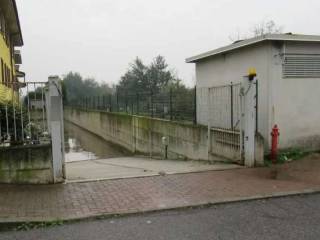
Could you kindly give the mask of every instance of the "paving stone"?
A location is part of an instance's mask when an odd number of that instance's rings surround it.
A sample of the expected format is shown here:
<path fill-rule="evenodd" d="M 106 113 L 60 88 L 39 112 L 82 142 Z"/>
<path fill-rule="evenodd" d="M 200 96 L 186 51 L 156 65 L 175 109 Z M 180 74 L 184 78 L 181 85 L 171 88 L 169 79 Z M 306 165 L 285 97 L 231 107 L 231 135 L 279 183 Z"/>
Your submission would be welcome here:
<path fill-rule="evenodd" d="M 226 201 L 237 198 L 250 198 L 256 196 L 263 196 L 288 192 L 297 192 L 309 189 L 317 189 L 320 185 L 320 155 L 316 154 L 302 160 L 279 167 L 279 180 L 270 179 L 270 168 L 242 169 L 171 175 L 101 181 L 97 182 L 75 183 L 56 185 L 35 186 L 13 185 L 0 185 L 0 221 L 4 222 L 17 221 L 37 221 L 50 220 L 83 218 L 101 215 L 138 212 L 165 209 Z"/>

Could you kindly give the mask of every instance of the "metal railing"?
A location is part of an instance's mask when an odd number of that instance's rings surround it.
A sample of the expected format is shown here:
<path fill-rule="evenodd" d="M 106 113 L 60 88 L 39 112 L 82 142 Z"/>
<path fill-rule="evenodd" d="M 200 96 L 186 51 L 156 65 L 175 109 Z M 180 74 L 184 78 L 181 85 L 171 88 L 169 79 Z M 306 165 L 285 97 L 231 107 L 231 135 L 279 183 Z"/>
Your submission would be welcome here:
<path fill-rule="evenodd" d="M 124 91 L 117 90 L 115 93 L 101 96 L 92 96 L 86 97 L 67 103 L 67 105 L 74 107 L 79 107 L 85 109 L 90 109 L 103 110 L 111 112 L 117 112 L 130 114 L 134 115 L 149 116 L 149 117 L 166 119 L 174 121 L 183 121 L 197 123 L 196 104 L 196 89 L 180 90 L 171 90 L 164 92 L 155 93 L 151 91 L 149 92 L 139 92 L 131 93 Z"/>
<path fill-rule="evenodd" d="M 16 98 L 11 101 L 0 102 L 0 146 L 22 145 L 29 144 L 37 144 L 46 140 L 47 138 L 47 116 L 45 102 L 45 98 L 46 82 L 25 83 L 26 87 L 16 92 L 17 94 Z"/>

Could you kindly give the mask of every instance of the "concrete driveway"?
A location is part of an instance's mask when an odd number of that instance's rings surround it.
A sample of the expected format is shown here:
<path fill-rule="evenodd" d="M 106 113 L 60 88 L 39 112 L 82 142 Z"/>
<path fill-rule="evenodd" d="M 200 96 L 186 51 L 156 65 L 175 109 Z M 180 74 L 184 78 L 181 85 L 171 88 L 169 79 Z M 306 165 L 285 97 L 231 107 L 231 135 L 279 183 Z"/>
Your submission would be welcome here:
<path fill-rule="evenodd" d="M 67 178 L 68 182 L 81 182 L 101 180 L 125 178 L 141 177 L 173 174 L 197 172 L 241 168 L 241 166 L 234 164 L 217 163 L 211 164 L 205 162 L 197 161 L 162 160 L 157 160 L 141 157 L 121 157 L 119 158 L 101 159 L 66 163 Z"/>

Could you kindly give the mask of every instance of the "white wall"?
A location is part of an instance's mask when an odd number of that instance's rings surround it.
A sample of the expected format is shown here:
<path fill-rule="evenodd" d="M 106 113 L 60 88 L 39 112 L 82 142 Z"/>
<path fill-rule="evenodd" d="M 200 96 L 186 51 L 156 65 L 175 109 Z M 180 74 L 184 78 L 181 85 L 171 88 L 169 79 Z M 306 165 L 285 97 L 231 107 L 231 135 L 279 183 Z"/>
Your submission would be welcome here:
<path fill-rule="evenodd" d="M 279 55 L 277 58 L 279 59 L 275 59 L 270 70 L 274 75 L 272 88 L 274 93 L 273 100 L 274 123 L 279 124 L 280 134 L 280 148 L 297 147 L 304 147 L 314 149 L 320 149 L 320 113 L 319 109 L 320 103 L 320 78 L 282 78 L 282 64 L 276 64 L 282 61 Z M 308 54 L 320 54 L 320 44 L 310 43 L 287 43 L 285 49 L 285 53 Z M 278 50 L 274 47 L 272 52 L 276 53 Z"/>
<path fill-rule="evenodd" d="M 232 82 L 237 83 L 241 82 L 244 76 L 248 74 L 248 69 L 254 67 L 257 71 L 259 83 L 259 130 L 268 143 L 270 133 L 269 130 L 269 124 L 268 114 L 269 108 L 268 101 L 268 76 L 269 78 L 268 64 L 271 47 L 271 43 L 262 43 L 257 45 L 241 49 L 222 55 L 209 58 L 196 63 L 197 93 L 197 113 L 198 123 L 206 125 L 207 123 L 208 112 L 207 105 L 207 90 L 201 88 L 204 88 L 229 84 Z"/>
<path fill-rule="evenodd" d="M 265 147 L 270 150 L 271 138 L 271 131 L 274 124 L 278 124 L 280 131 L 280 148 L 297 147 L 305 147 L 315 149 L 320 149 L 320 113 L 319 109 L 320 101 L 320 78 L 282 78 L 282 66 L 283 60 L 282 53 L 308 54 L 320 54 L 320 43 L 301 43 L 297 42 L 286 43 L 285 46 L 280 42 L 266 42 L 253 46 L 240 49 L 224 55 L 212 57 L 196 63 L 196 72 L 198 93 L 197 100 L 197 111 L 198 123 L 207 125 L 207 91 L 200 88 L 210 87 L 240 82 L 242 78 L 247 72 L 248 68 L 252 67 L 256 68 L 259 82 L 259 114 L 258 119 L 259 131 L 265 139 Z"/>
<path fill-rule="evenodd" d="M 42 109 L 45 105 L 44 101 L 40 100 L 31 100 L 30 98 L 30 106 L 33 110 L 33 108 L 36 109 Z"/>

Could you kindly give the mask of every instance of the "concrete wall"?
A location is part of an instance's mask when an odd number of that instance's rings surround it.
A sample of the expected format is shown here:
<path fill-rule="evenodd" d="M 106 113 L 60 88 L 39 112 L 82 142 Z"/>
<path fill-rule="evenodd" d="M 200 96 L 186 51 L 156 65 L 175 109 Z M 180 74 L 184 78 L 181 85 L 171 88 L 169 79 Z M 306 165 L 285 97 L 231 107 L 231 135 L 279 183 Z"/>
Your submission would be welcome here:
<path fill-rule="evenodd" d="M 12 147 L 6 147 L 0 148 L 0 183 L 32 184 L 44 184 L 53 183 L 52 167 L 52 163 L 51 144 L 47 145 L 22 146 Z"/>
<path fill-rule="evenodd" d="M 99 136 L 108 141 L 124 147 L 134 153 L 141 153 L 145 155 L 160 156 L 164 156 L 164 147 L 162 143 L 162 137 L 169 137 L 168 156 L 171 159 L 181 159 L 204 160 L 215 161 L 240 162 L 240 153 L 238 145 L 222 144 L 221 142 L 217 143 L 214 137 L 218 133 L 213 129 L 211 132 L 211 145 L 208 149 L 208 128 L 204 126 L 188 124 L 159 119 L 154 119 L 136 116 L 92 110 L 83 110 L 69 107 L 64 109 L 64 115 L 65 119 Z M 258 165 L 263 161 L 263 139 L 261 138 L 257 145 L 256 161 Z M 235 137 L 224 132 L 224 140 Z"/>
<path fill-rule="evenodd" d="M 152 119 L 145 117 L 127 115 L 89 110 L 83 110 L 71 108 L 66 108 L 64 113 L 65 119 L 111 142 L 119 145 L 135 153 L 142 153 L 147 155 L 151 154 L 155 156 L 163 156 L 164 150 L 162 143 L 162 137 L 169 137 L 169 143 L 168 152 L 169 158 L 178 159 L 208 160 L 207 135 L 207 128 L 202 126 L 196 126 L 189 124 L 180 123 L 157 119 Z"/>

